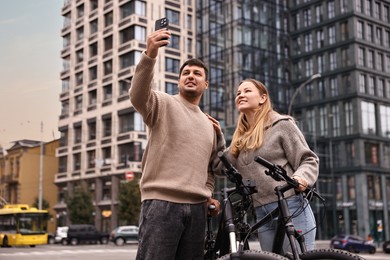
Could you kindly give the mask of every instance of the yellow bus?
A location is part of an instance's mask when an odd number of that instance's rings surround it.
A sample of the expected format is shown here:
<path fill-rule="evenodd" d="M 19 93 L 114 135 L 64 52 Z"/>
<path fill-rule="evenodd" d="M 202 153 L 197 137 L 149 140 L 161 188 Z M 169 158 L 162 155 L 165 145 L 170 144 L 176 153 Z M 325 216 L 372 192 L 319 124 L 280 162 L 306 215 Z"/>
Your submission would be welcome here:
<path fill-rule="evenodd" d="M 47 230 L 48 210 L 39 210 L 34 207 L 30 207 L 25 204 L 6 204 L 0 210 L 0 245 L 4 247 L 13 246 L 27 246 L 34 247 L 35 245 L 46 244 L 48 237 Z"/>

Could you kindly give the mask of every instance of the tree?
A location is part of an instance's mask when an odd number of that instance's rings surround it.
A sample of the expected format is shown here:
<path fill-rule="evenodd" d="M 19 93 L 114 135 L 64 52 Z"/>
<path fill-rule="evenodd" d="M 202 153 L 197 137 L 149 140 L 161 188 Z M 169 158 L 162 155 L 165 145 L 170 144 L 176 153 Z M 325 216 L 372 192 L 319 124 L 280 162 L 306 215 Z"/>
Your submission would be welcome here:
<path fill-rule="evenodd" d="M 50 208 L 50 204 L 46 199 L 42 198 L 42 210 L 49 210 Z M 33 202 L 32 207 L 39 208 L 39 199 L 37 196 L 34 200 L 34 204 Z M 49 219 L 53 218 L 53 215 L 49 213 L 48 212 L 48 217 Z"/>
<path fill-rule="evenodd" d="M 141 199 L 138 180 L 134 179 L 133 181 L 127 182 L 123 182 L 120 184 L 118 196 L 119 202 L 119 210 L 118 215 L 120 223 L 124 225 L 138 225 L 139 220 L 139 216 L 141 205 Z"/>
<path fill-rule="evenodd" d="M 94 218 L 93 214 L 94 212 L 94 208 L 90 194 L 84 191 L 80 190 L 75 192 L 74 195 L 67 200 L 67 206 L 69 217 L 70 220 L 72 224 L 93 224 L 94 222 Z"/>

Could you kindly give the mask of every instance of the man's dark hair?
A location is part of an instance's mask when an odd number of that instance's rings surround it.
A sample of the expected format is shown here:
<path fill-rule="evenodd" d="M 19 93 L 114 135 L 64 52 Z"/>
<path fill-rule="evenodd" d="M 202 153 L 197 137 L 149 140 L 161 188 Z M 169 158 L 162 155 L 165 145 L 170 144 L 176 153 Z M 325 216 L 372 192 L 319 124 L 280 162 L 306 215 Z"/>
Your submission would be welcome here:
<path fill-rule="evenodd" d="M 189 66 L 197 66 L 203 68 L 205 71 L 205 77 L 207 81 L 208 79 L 208 68 L 206 66 L 200 59 L 193 58 L 188 60 L 183 63 L 180 69 L 179 76 L 179 78 L 181 74 L 184 67 L 188 65 Z"/>

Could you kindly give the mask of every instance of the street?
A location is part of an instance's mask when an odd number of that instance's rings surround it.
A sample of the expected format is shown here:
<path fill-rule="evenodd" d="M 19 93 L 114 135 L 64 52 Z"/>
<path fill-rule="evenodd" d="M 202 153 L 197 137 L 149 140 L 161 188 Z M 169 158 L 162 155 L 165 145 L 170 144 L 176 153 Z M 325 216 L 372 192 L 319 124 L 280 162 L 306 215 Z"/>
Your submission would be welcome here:
<path fill-rule="evenodd" d="M 0 247 L 0 260 L 29 260 L 33 259 L 48 260 L 58 259 L 65 260 L 114 260 L 119 259 L 134 260 L 136 255 L 137 245 L 133 244 L 122 246 L 117 246 L 111 243 L 107 245 L 90 245 L 64 246 L 59 244 L 53 245 L 44 245 L 33 248 L 27 247 L 16 247 L 4 248 Z M 359 255 L 368 260 L 381 260 L 390 259 L 390 254 L 385 254 L 381 252 L 372 255 L 364 253 Z M 251 242 L 251 248 L 256 249 L 257 242 Z"/>

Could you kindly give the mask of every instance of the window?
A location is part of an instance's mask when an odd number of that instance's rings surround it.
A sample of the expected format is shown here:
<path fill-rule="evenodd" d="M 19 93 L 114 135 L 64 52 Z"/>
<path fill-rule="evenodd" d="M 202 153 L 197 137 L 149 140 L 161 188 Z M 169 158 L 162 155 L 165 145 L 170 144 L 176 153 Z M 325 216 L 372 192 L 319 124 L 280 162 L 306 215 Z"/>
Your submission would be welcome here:
<path fill-rule="evenodd" d="M 97 32 L 98 30 L 98 20 L 96 19 L 90 22 L 90 34 L 93 34 Z"/>
<path fill-rule="evenodd" d="M 365 14 L 369 16 L 372 16 L 372 13 L 371 0 L 366 0 L 365 7 Z"/>
<path fill-rule="evenodd" d="M 136 25 L 134 25 L 126 28 L 120 31 L 120 43 L 123 44 L 134 39 L 139 41 L 146 42 L 146 28 L 142 26 Z"/>
<path fill-rule="evenodd" d="M 88 140 L 95 140 L 96 138 L 96 120 L 93 120 L 88 122 Z"/>
<path fill-rule="evenodd" d="M 335 77 L 331 77 L 329 81 L 330 81 L 330 92 L 332 97 L 334 97 L 338 96 L 339 92 L 338 89 L 337 78 Z"/>
<path fill-rule="evenodd" d="M 322 30 L 318 30 L 317 33 L 317 40 L 318 46 L 316 47 L 320 48 L 324 47 L 324 34 Z"/>
<path fill-rule="evenodd" d="M 70 13 L 66 13 L 63 17 L 64 21 L 63 19 L 63 26 L 64 28 L 70 26 L 71 24 L 71 13 L 69 12 Z"/>
<path fill-rule="evenodd" d="M 311 77 L 309 76 L 313 75 L 313 63 L 311 59 L 307 59 L 309 60 L 305 60 L 306 74 L 307 77 Z"/>
<path fill-rule="evenodd" d="M 334 25 L 329 27 L 328 28 L 329 44 L 334 44 L 336 42 L 336 38 L 335 27 Z"/>
<path fill-rule="evenodd" d="M 88 92 L 88 106 L 92 106 L 96 105 L 97 101 L 97 90 L 95 89 L 96 90 L 92 90 Z"/>
<path fill-rule="evenodd" d="M 95 150 L 90 150 L 92 151 L 87 151 L 87 164 L 88 162 L 87 167 L 89 168 L 93 168 L 95 167 L 95 163 L 96 155 Z"/>
<path fill-rule="evenodd" d="M 355 147 L 353 142 L 347 142 L 345 143 L 346 151 L 346 166 L 354 166 L 355 164 L 355 158 L 356 156 L 355 151 Z"/>
<path fill-rule="evenodd" d="M 332 122 L 332 136 L 336 137 L 340 135 L 340 117 L 339 108 L 337 104 L 333 104 L 332 106 L 331 104 L 331 114 L 332 116 L 330 117 Z"/>
<path fill-rule="evenodd" d="M 348 22 L 343 22 L 340 24 L 341 30 L 341 40 L 343 41 L 347 40 L 349 36 L 348 33 Z"/>
<path fill-rule="evenodd" d="M 82 40 L 84 37 L 84 27 L 82 26 L 76 29 L 76 34 L 77 36 L 76 37 L 77 41 Z"/>
<path fill-rule="evenodd" d="M 82 5 L 77 6 L 77 12 L 76 10 L 77 14 L 77 18 L 83 17 L 84 15 L 84 4 L 80 4 Z"/>
<path fill-rule="evenodd" d="M 357 24 L 357 38 L 362 39 L 364 39 L 364 23 L 362 21 L 358 21 Z"/>
<path fill-rule="evenodd" d="M 61 129 L 60 132 L 60 138 L 59 142 L 60 142 L 59 146 L 62 147 L 64 147 L 68 145 L 68 139 L 69 135 L 68 133 L 68 129 Z"/>
<path fill-rule="evenodd" d="M 367 142 L 365 144 L 365 163 L 368 165 L 378 165 L 378 156 L 379 158 L 378 152 L 379 152 L 378 148 L 379 148 L 378 144 L 375 144 Z"/>
<path fill-rule="evenodd" d="M 174 73 L 178 73 L 180 69 L 180 62 L 179 60 L 166 57 L 165 60 L 165 71 L 168 72 Z"/>
<path fill-rule="evenodd" d="M 177 83 L 166 82 L 165 85 L 165 92 L 172 95 L 178 94 L 178 90 Z"/>
<path fill-rule="evenodd" d="M 103 133 L 102 132 L 103 136 L 104 137 L 111 136 L 112 130 L 112 121 L 111 116 L 109 117 L 105 117 L 102 119 Z"/>
<path fill-rule="evenodd" d="M 76 86 L 78 86 L 82 84 L 83 84 L 83 72 L 78 72 L 80 73 L 76 73 L 75 78 L 76 76 L 75 82 L 76 80 L 75 84 L 76 82 Z"/>
<path fill-rule="evenodd" d="M 67 156 L 63 156 L 59 157 L 59 167 L 58 169 L 59 173 L 63 173 L 67 171 Z"/>
<path fill-rule="evenodd" d="M 77 50 L 76 53 L 76 63 L 79 63 L 83 61 L 84 59 L 84 54 L 83 49 L 79 49 L 81 50 Z"/>
<path fill-rule="evenodd" d="M 108 75 L 112 73 L 112 60 L 107 60 L 109 61 L 105 61 L 103 64 L 104 74 L 104 76 Z"/>
<path fill-rule="evenodd" d="M 335 51 L 330 53 L 329 54 L 329 66 L 330 70 L 332 70 L 336 69 L 337 65 L 336 57 L 336 53 Z"/>
<path fill-rule="evenodd" d="M 68 116 L 69 114 L 69 100 L 65 100 L 61 102 L 62 107 L 61 108 L 61 116 Z"/>
<path fill-rule="evenodd" d="M 362 0 L 356 0 L 356 11 L 361 12 L 359 13 L 363 13 L 362 2 Z"/>
<path fill-rule="evenodd" d="M 75 108 L 76 112 L 78 110 L 82 110 L 82 103 L 83 99 L 82 95 L 77 95 L 75 98 Z"/>
<path fill-rule="evenodd" d="M 375 107 L 374 103 L 371 103 L 364 101 L 361 102 L 362 119 L 362 123 L 363 133 L 368 134 L 375 134 L 376 132 L 376 120 Z"/>
<path fill-rule="evenodd" d="M 359 77 L 359 89 L 360 93 L 367 93 L 366 88 L 366 75 L 362 74 L 360 74 Z"/>
<path fill-rule="evenodd" d="M 112 49 L 113 47 L 113 36 L 111 35 L 109 36 L 104 38 L 104 51 L 107 51 Z"/>
<path fill-rule="evenodd" d="M 376 27 L 376 33 L 375 42 L 380 45 L 382 45 L 382 29 L 378 27 L 377 29 Z"/>
<path fill-rule="evenodd" d="M 188 30 L 192 30 L 192 15 L 187 15 L 187 28 Z"/>
<path fill-rule="evenodd" d="M 108 165 L 111 164 L 111 147 L 104 147 L 103 149 L 102 147 L 102 151 L 103 163 L 104 165 Z"/>
<path fill-rule="evenodd" d="M 120 56 L 119 58 L 120 62 L 120 69 L 123 69 L 134 65 L 138 63 L 139 60 L 141 55 L 141 51 L 133 51 L 129 52 Z"/>
<path fill-rule="evenodd" d="M 112 85 L 111 84 L 103 86 L 103 101 L 110 100 L 112 99 Z"/>
<path fill-rule="evenodd" d="M 328 119 L 329 113 L 327 111 L 326 107 L 320 107 L 319 111 L 320 113 L 320 136 L 327 136 L 328 134 Z"/>
<path fill-rule="evenodd" d="M 383 18 L 385 22 L 389 22 L 390 21 L 389 18 L 390 17 L 389 14 L 389 6 L 385 5 L 383 9 Z"/>
<path fill-rule="evenodd" d="M 335 2 L 332 0 L 333 1 L 329 1 L 327 4 L 328 18 L 330 19 L 334 17 L 335 17 Z"/>
<path fill-rule="evenodd" d="M 380 110 L 381 128 L 381 136 L 388 138 L 390 138 L 390 107 L 388 106 L 380 105 Z"/>
<path fill-rule="evenodd" d="M 348 195 L 348 199 L 349 201 L 353 201 L 356 200 L 356 187 L 355 176 L 348 176 L 347 179 Z M 352 166 L 352 164 L 349 165 Z"/>
<path fill-rule="evenodd" d="M 91 43 L 89 47 L 90 55 L 91 58 L 97 55 L 98 53 L 98 43 L 96 42 L 92 44 Z"/>
<path fill-rule="evenodd" d="M 119 125 L 119 131 L 120 133 L 124 133 L 130 131 L 144 131 L 144 126 L 141 115 L 137 112 L 133 111 L 127 112 L 118 111 Z"/>
<path fill-rule="evenodd" d="M 70 68 L 70 55 L 67 56 L 62 59 L 63 63 L 63 70 L 69 70 Z"/>
<path fill-rule="evenodd" d="M 373 26 L 371 25 L 367 25 L 367 38 L 366 40 L 370 42 L 374 42 L 373 39 Z"/>
<path fill-rule="evenodd" d="M 317 5 L 315 8 L 316 18 L 316 23 L 318 23 L 322 22 L 323 19 L 322 12 L 323 14 L 322 9 L 321 5 Z"/>
<path fill-rule="evenodd" d="M 170 45 L 168 45 L 169 47 L 177 49 L 180 49 L 180 36 L 173 34 L 171 34 L 170 43 Z"/>
<path fill-rule="evenodd" d="M 349 135 L 354 133 L 353 116 L 353 109 L 352 102 L 350 101 L 344 103 L 345 119 L 346 130 L 346 134 Z"/>
<path fill-rule="evenodd" d="M 378 79 L 377 82 L 377 96 L 380 97 L 385 97 L 384 86 L 384 79 Z"/>
<path fill-rule="evenodd" d="M 98 8 L 98 0 L 90 0 L 90 10 L 92 11 Z"/>
<path fill-rule="evenodd" d="M 304 21 L 304 26 L 307 27 L 311 25 L 311 13 L 310 9 L 306 9 L 303 11 Z"/>
<path fill-rule="evenodd" d="M 379 71 L 384 71 L 383 60 L 383 54 L 381 53 L 377 53 L 376 64 L 376 69 Z"/>
<path fill-rule="evenodd" d="M 170 24 L 179 25 L 180 25 L 180 17 L 179 12 L 169 9 L 166 9 L 166 16 L 169 20 Z"/>
<path fill-rule="evenodd" d="M 112 11 L 105 14 L 104 15 L 104 26 L 107 27 L 113 24 L 113 12 Z"/>
<path fill-rule="evenodd" d="M 372 76 L 369 77 L 368 86 L 368 94 L 373 95 L 375 94 L 375 78 Z"/>
<path fill-rule="evenodd" d="M 373 50 L 369 50 L 367 56 L 368 54 L 367 61 L 367 67 L 372 69 L 373 67 L 374 69 L 374 52 Z"/>
<path fill-rule="evenodd" d="M 81 123 L 80 125 L 74 126 L 74 144 L 78 144 L 81 143 L 82 139 L 82 130 Z"/>
<path fill-rule="evenodd" d="M 312 35 L 310 34 L 306 34 L 304 40 L 305 38 L 305 51 L 308 52 L 312 51 Z"/>
<path fill-rule="evenodd" d="M 123 19 L 133 14 L 136 14 L 142 16 L 146 16 L 146 4 L 144 1 L 140 1 L 136 0 L 137 1 L 132 1 L 120 6 L 120 11 L 121 19 Z"/>
<path fill-rule="evenodd" d="M 92 66 L 94 67 L 89 68 L 89 80 L 92 81 L 97 79 L 97 72 L 98 74 L 97 70 L 97 66 Z"/>
<path fill-rule="evenodd" d="M 365 49 L 363 47 L 359 47 L 358 52 L 358 65 L 363 66 L 365 65 Z"/>
<path fill-rule="evenodd" d="M 64 36 L 63 37 L 63 48 L 69 47 L 71 42 L 71 40 L 70 33 Z"/>
<path fill-rule="evenodd" d="M 128 91 L 131 86 L 131 82 L 132 78 L 130 78 L 128 79 L 119 81 L 119 95 L 127 95 L 128 93 Z"/>
<path fill-rule="evenodd" d="M 77 153 L 73 155 L 73 170 L 76 171 L 80 170 L 81 168 L 81 154 L 79 153 Z"/>

